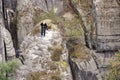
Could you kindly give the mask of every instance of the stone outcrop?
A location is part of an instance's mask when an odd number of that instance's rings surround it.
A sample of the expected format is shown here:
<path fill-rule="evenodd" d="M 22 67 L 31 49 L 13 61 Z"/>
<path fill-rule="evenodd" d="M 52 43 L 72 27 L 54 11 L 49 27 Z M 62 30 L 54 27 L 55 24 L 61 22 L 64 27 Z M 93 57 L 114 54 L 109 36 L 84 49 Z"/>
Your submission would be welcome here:
<path fill-rule="evenodd" d="M 2 34 L 5 45 L 4 46 L 6 47 L 6 51 L 7 55 L 5 55 L 9 58 L 7 59 L 11 58 L 9 59 L 15 58 L 15 49 L 14 48 L 12 39 L 10 34 L 8 30 L 3 27 L 2 26 L 2 30 L 3 36 Z"/>
<path fill-rule="evenodd" d="M 62 37 L 59 31 L 53 30 L 54 29 L 49 29 L 48 31 L 47 29 L 46 35 L 45 37 L 41 37 L 40 34 L 40 32 L 32 37 L 31 34 L 27 35 L 21 45 L 21 49 L 25 58 L 25 64 L 20 66 L 20 67 L 17 71 L 17 73 L 15 77 L 15 80 L 28 80 L 32 79 L 39 80 L 53 80 L 54 78 L 54 76 L 61 80 L 72 80 L 72 77 L 70 69 L 68 62 L 68 52 L 64 44 L 63 43 Z M 37 77 L 37 79 L 34 78 Z M 57 58 L 58 60 L 55 59 Z M 55 57 L 52 57 L 53 56 Z M 36 74 L 38 75 L 35 75 Z"/>
<path fill-rule="evenodd" d="M 2 31 L 3 22 L 2 17 L 3 19 L 2 12 L 2 1 L 0 0 L 0 63 L 2 60 L 4 52 L 4 48 L 2 47 L 4 47 L 3 44 Z"/>
<path fill-rule="evenodd" d="M 116 50 L 120 49 L 120 39 L 119 41 L 120 37 L 120 15 L 119 17 L 120 13 L 120 7 L 117 3 L 117 0 L 105 0 L 99 1 L 101 0 L 97 0 L 95 1 L 94 1 L 96 13 L 97 27 L 97 50 L 100 51 L 107 50 L 105 51 L 109 50 L 107 51 L 112 50 Z"/>
<path fill-rule="evenodd" d="M 31 0 L 35 8 L 38 8 L 46 12 L 47 12 L 53 8 L 55 13 L 59 14 L 60 13 L 64 11 L 64 7 L 63 4 L 64 6 L 63 0 L 38 0 L 40 1 L 36 0 Z"/>
<path fill-rule="evenodd" d="M 18 36 L 18 40 L 19 44 L 23 41 L 24 37 L 30 32 L 33 26 L 34 21 L 33 20 L 33 14 L 34 12 L 32 2 L 29 0 L 18 0 L 17 5 L 17 12 L 18 10 L 17 17 L 17 26 L 18 30 L 17 34 Z"/>
<path fill-rule="evenodd" d="M 66 47 L 66 42 L 64 42 L 58 28 L 56 30 L 56 25 L 52 24 L 48 24 L 53 21 L 48 20 L 47 24 L 52 28 L 54 29 L 49 29 L 46 33 L 46 37 L 41 37 L 40 34 L 40 22 L 36 25 L 34 20 L 36 12 L 36 10 L 42 11 L 37 13 L 40 15 L 37 19 L 42 16 L 38 13 L 48 13 L 51 9 L 59 16 L 60 14 L 64 18 L 63 23 L 65 19 L 69 24 L 69 21 L 73 20 L 75 16 L 72 14 L 75 13 L 78 15 L 77 17 L 79 20 L 82 28 L 84 32 L 84 41 L 82 35 L 81 41 L 82 43 L 86 43 L 86 46 L 92 50 L 94 46 L 98 51 L 107 50 L 115 50 L 115 48 L 119 49 L 119 37 L 120 37 L 119 33 L 120 27 L 119 28 L 120 23 L 119 14 L 120 14 L 119 9 L 119 0 L 17 0 L 17 4 L 16 4 L 16 0 L 3 0 L 6 1 L 6 7 L 11 9 L 12 8 L 15 12 L 16 5 L 17 5 L 16 17 L 14 18 L 17 18 L 17 26 L 18 32 L 17 30 L 18 40 L 19 44 L 24 56 L 25 56 L 25 65 L 21 65 L 19 69 L 16 71 L 15 80 L 21 80 L 26 79 L 24 80 L 36 79 L 49 80 L 55 78 L 59 78 L 63 80 L 72 80 L 72 75 L 74 80 L 102 80 L 101 75 L 105 75 L 104 74 L 110 64 L 109 61 L 114 57 L 112 52 L 101 53 L 97 53 L 94 51 L 90 51 L 89 49 L 90 58 L 83 61 L 80 59 L 73 60 L 71 57 L 69 60 L 71 61 L 68 61 L 68 56 L 69 56 L 68 51 Z M 3 52 L 4 52 L 3 40 L 5 41 L 7 53 L 8 53 L 8 57 L 14 56 L 15 52 L 13 46 L 12 39 L 10 33 L 4 28 L 3 19 L 2 8 L 1 3 L 0 8 L 0 53 L 2 53 L 2 55 L 0 55 L 0 60 L 2 59 L 1 56 L 5 57 L 4 56 Z M 70 62 L 70 67 L 68 63 L 68 62 Z M 72 69 L 72 74 L 71 76 L 71 71 Z M 55 51 L 57 51 L 58 50 L 57 54 Z M 70 32 L 69 29 L 68 32 Z M 38 31 L 37 33 L 35 32 Z M 56 60 L 58 61 L 53 61 Z M 71 66 L 71 70 L 70 69 Z"/>
<path fill-rule="evenodd" d="M 2 4 L 2 0 L 0 3 L 0 57 L 1 57 L 3 58 L 0 58 L 0 62 L 1 60 L 4 61 L 5 61 L 5 56 L 8 58 L 6 59 L 10 59 L 15 57 L 15 50 L 13 46 L 13 42 L 10 34 L 8 30 L 5 28 L 4 19 L 3 6 L 5 5 Z M 6 47 L 6 56 L 5 54 L 5 46 Z"/>
<path fill-rule="evenodd" d="M 17 13 L 18 11 L 17 16 L 17 22 L 18 34 L 17 32 L 18 36 L 18 40 L 19 44 L 22 42 L 26 35 L 30 32 L 34 25 L 34 20 L 35 10 L 41 10 L 45 12 L 47 12 L 51 10 L 52 8 L 56 14 L 58 14 L 64 11 L 63 8 L 64 10 L 63 5 L 63 0 L 18 0 L 17 3 Z"/>

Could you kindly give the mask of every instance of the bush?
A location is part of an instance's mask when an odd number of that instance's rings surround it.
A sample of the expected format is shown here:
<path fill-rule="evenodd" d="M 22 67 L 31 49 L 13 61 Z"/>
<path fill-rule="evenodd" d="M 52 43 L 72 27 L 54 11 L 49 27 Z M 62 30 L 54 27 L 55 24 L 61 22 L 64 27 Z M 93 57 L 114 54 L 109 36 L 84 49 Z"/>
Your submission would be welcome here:
<path fill-rule="evenodd" d="M 60 80 L 62 79 L 58 76 L 55 76 L 55 75 L 51 77 L 51 80 Z"/>
<path fill-rule="evenodd" d="M 40 28 L 39 27 L 35 27 L 35 29 L 34 27 L 31 33 L 33 36 L 39 33 L 40 33 Z"/>
<path fill-rule="evenodd" d="M 87 50 L 87 49 L 84 44 L 85 43 L 82 43 L 80 39 L 76 38 L 72 38 L 68 40 L 67 45 L 68 50 L 69 48 L 70 57 L 73 58 L 84 59 L 88 59 L 90 55 Z"/>
<path fill-rule="evenodd" d="M 44 71 L 40 72 L 32 72 L 27 76 L 27 80 L 40 80 L 42 76 L 46 75 L 48 74 Z"/>
<path fill-rule="evenodd" d="M 60 48 L 55 48 L 52 52 L 51 59 L 54 61 L 59 61 L 60 60 L 60 56 L 62 53 L 62 49 Z"/>
<path fill-rule="evenodd" d="M 6 77 L 6 72 L 8 75 L 14 73 L 17 67 L 18 67 L 18 62 L 17 64 L 18 59 L 17 61 L 15 60 L 11 61 L 5 62 L 4 63 L 0 63 L 0 80 L 11 80 L 11 78 Z"/>
<path fill-rule="evenodd" d="M 117 54 L 116 52 L 115 58 L 111 63 L 110 70 L 108 72 L 110 73 L 107 75 L 107 79 L 105 80 L 120 80 L 120 50 Z"/>
<path fill-rule="evenodd" d="M 58 20 L 61 20 L 61 18 L 55 14 L 54 9 L 55 8 L 51 8 L 51 10 L 47 12 L 46 12 L 39 10 L 35 10 L 34 18 L 33 18 L 35 26 L 38 22 L 39 22 L 46 19 L 50 19 L 54 22 L 56 23 L 60 21 Z"/>
<path fill-rule="evenodd" d="M 52 61 L 59 61 L 60 59 L 60 55 L 58 54 L 53 53 L 51 57 Z"/>

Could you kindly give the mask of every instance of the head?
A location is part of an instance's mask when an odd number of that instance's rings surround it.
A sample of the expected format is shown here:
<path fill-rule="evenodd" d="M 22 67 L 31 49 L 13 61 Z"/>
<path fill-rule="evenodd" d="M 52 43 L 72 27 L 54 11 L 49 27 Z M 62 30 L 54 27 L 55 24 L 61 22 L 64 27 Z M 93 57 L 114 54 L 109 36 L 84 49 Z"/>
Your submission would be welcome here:
<path fill-rule="evenodd" d="M 43 26 L 43 23 L 39 24 L 42 26 Z"/>
<path fill-rule="evenodd" d="M 44 23 L 45 26 L 48 24 Z"/>

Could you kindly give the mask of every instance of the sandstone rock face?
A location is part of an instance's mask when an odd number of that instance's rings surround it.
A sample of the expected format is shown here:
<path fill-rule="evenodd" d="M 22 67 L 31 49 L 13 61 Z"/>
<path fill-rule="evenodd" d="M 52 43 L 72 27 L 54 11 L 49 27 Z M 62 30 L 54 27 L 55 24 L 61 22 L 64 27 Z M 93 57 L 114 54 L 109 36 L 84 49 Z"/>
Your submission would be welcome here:
<path fill-rule="evenodd" d="M 64 8 L 63 3 L 64 5 L 63 0 L 38 0 L 40 1 L 36 0 L 31 0 L 33 4 L 35 7 L 36 8 L 38 8 L 46 12 L 52 9 L 53 8 L 55 12 L 55 13 L 59 14 L 59 13 L 63 12 L 64 9 L 63 6 Z"/>
<path fill-rule="evenodd" d="M 96 0 L 97 1 L 94 1 L 95 6 L 97 7 L 95 9 L 96 11 L 97 28 L 97 49 L 98 51 L 107 50 L 116 50 L 120 49 L 120 39 L 119 41 L 120 37 L 120 15 L 119 17 L 120 13 L 120 7 L 117 2 L 117 0 L 105 0 L 99 1 L 101 0 Z"/>
<path fill-rule="evenodd" d="M 58 14 L 63 12 L 66 5 L 65 1 L 61 0 L 18 0 L 17 7 L 18 14 L 17 18 L 18 24 L 17 22 L 18 32 L 18 36 L 19 44 L 21 44 L 21 48 L 25 57 L 25 65 L 21 65 L 17 72 L 16 77 L 15 75 L 15 80 L 27 80 L 34 79 L 36 76 L 38 80 L 39 80 L 40 77 L 42 80 L 48 80 L 52 79 L 54 75 L 58 75 L 57 76 L 58 79 L 59 77 L 63 80 L 72 80 L 72 78 L 70 69 L 67 59 L 68 61 L 68 52 L 66 48 L 66 45 L 62 43 L 63 41 L 59 31 L 52 30 L 48 30 L 46 36 L 47 37 L 41 37 L 39 33 L 34 36 L 32 36 L 29 34 L 34 26 L 34 20 L 33 20 L 35 12 L 35 9 L 41 10 L 45 12 L 47 12 L 53 8 L 54 8 L 54 12 Z M 119 29 L 120 31 L 119 22 L 120 22 L 119 17 L 119 8 L 118 4 L 120 4 L 115 1 L 117 0 L 108 0 L 109 1 L 107 2 L 103 2 L 107 0 L 80 0 L 80 2 L 79 3 L 74 0 L 70 0 L 72 3 L 74 10 L 77 10 L 78 14 L 82 17 L 80 17 L 83 22 L 84 27 L 85 35 L 87 35 L 87 39 L 82 42 L 87 41 L 90 46 L 92 45 L 92 38 L 97 36 L 98 43 L 97 44 L 98 50 L 114 50 L 117 46 L 117 50 L 119 47 Z M 97 53 L 93 52 L 91 57 L 87 60 L 83 61 L 77 60 L 71 64 L 73 76 L 76 80 L 102 80 L 101 75 L 103 75 L 106 70 L 106 69 L 103 68 L 107 68 L 109 64 L 109 61 L 113 58 L 110 56 L 114 56 L 110 53 Z M 52 61 L 51 56 L 53 55 L 52 51 L 58 47 L 62 47 L 62 53 L 60 56 L 60 61 Z M 72 20 L 72 16 L 69 12 L 62 16 L 67 20 Z M 36 25 L 40 27 L 40 24 Z M 10 39 L 8 42 L 12 39 L 8 36 Z M 97 35 L 96 34 L 96 28 L 97 30 Z M 92 35 L 96 35 L 96 36 L 92 36 Z M 114 41 L 113 42 L 113 43 L 110 42 Z M 112 6 L 110 5 L 113 4 Z"/>
<path fill-rule="evenodd" d="M 48 31 L 47 29 L 46 36 L 41 38 L 40 33 L 39 33 L 34 36 L 27 35 L 21 45 L 21 49 L 23 52 L 24 57 L 25 55 L 25 65 L 21 65 L 19 69 L 18 68 L 17 73 L 15 77 L 15 80 L 28 80 L 32 79 L 39 80 L 52 80 L 54 79 L 53 75 L 54 76 L 58 78 L 61 78 L 61 80 L 72 80 L 72 76 L 71 74 L 69 65 L 67 61 L 68 59 L 68 53 L 66 48 L 65 45 L 63 45 L 63 41 L 59 31 L 54 31 L 56 30 L 49 29 Z M 60 56 L 60 60 L 58 61 L 54 61 L 52 58 L 52 56 L 54 53 L 50 51 L 56 50 L 56 48 L 62 48 L 62 53 L 58 52 L 54 54 Z M 34 74 L 38 74 L 40 76 L 38 76 Z M 34 78 L 37 77 L 37 79 Z M 36 77 L 31 77 L 34 76 Z M 61 46 L 62 44 L 63 46 Z"/>
<path fill-rule="evenodd" d="M 2 61 L 2 57 L 4 53 L 3 49 L 3 45 L 2 32 L 2 28 L 3 24 L 2 17 L 3 19 L 2 12 L 2 1 L 0 1 L 0 63 Z"/>
<path fill-rule="evenodd" d="M 18 40 L 19 44 L 23 41 L 24 37 L 31 31 L 31 29 L 33 26 L 34 21 L 33 20 L 33 16 L 34 10 L 33 9 L 32 2 L 28 0 L 18 0 L 17 4 L 18 2 L 17 7 L 18 14 L 17 18 L 18 24 L 17 23 L 18 30 L 18 34 L 17 32 L 18 36 Z"/>
<path fill-rule="evenodd" d="M 85 37 L 85 40 L 84 40 L 86 44 L 87 47 L 92 48 L 92 47 L 94 44 L 93 45 L 94 41 L 93 34 L 95 35 L 94 31 L 95 33 L 94 27 L 95 29 L 94 20 L 94 19 L 92 15 L 93 15 L 93 7 L 92 9 L 93 4 L 93 0 L 71 0 L 71 3 L 72 7 L 77 14 L 81 16 L 79 18 L 81 21 L 81 26 L 83 26 L 84 33 Z"/>
<path fill-rule="evenodd" d="M 15 55 L 15 51 L 13 45 L 12 39 L 10 33 L 9 32 L 5 27 L 3 19 L 4 14 L 3 13 L 2 7 L 3 5 L 1 0 L 0 5 L 0 63 L 2 59 L 3 62 L 5 59 L 5 54 L 4 49 L 5 51 L 4 46 L 6 45 L 6 49 L 7 57 L 10 58 L 12 57 L 12 59 Z M 5 42 L 5 45 L 4 44 Z"/>
<path fill-rule="evenodd" d="M 17 0 L 4 0 L 4 7 L 7 8 L 13 9 L 15 12 L 17 4 Z"/>
<path fill-rule="evenodd" d="M 18 31 L 18 40 L 19 44 L 23 41 L 24 37 L 29 33 L 34 26 L 34 19 L 33 21 L 34 15 L 34 11 L 35 9 L 40 10 L 44 10 L 42 11 L 46 12 L 50 11 L 53 7 L 54 12 L 57 14 L 61 13 L 63 10 L 64 12 L 63 7 L 63 0 L 18 0 L 17 3 L 17 10 L 18 14 L 17 17 L 18 25 L 17 23 Z"/>
<path fill-rule="evenodd" d="M 10 57 L 15 57 L 15 50 L 13 46 L 13 42 L 10 34 L 8 30 L 3 27 L 2 29 L 3 33 L 2 37 L 3 35 L 3 39 L 5 42 L 6 50 L 8 59 Z"/>

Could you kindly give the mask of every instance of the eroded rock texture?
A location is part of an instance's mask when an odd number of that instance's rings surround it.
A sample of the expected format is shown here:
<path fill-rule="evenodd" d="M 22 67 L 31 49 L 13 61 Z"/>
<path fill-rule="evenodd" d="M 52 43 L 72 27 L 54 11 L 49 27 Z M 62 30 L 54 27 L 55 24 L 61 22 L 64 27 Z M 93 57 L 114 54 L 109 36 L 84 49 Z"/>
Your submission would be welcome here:
<path fill-rule="evenodd" d="M 18 36 L 19 44 L 23 41 L 24 37 L 29 33 L 34 26 L 34 20 L 35 10 L 40 10 L 46 12 L 51 11 L 49 10 L 54 9 L 54 12 L 58 14 L 62 12 L 63 10 L 64 5 L 63 7 L 63 1 L 61 0 L 18 0 L 17 5 L 17 9 L 18 13 L 17 14 L 17 18 L 18 24 L 17 22 L 18 32 Z"/>
<path fill-rule="evenodd" d="M 25 58 L 25 64 L 20 66 L 20 67 L 17 71 L 17 73 L 15 77 L 15 80 L 31 80 L 29 79 L 36 80 L 51 80 L 55 79 L 66 80 L 72 80 L 72 77 L 70 68 L 68 62 L 68 53 L 66 47 L 64 46 L 62 38 L 59 31 L 54 31 L 56 30 L 49 29 L 48 31 L 47 29 L 46 36 L 41 38 L 40 33 L 39 33 L 34 36 L 30 36 L 30 34 L 25 38 L 21 45 L 21 49 Z M 57 78 L 54 78 L 55 77 Z"/>
<path fill-rule="evenodd" d="M 99 51 L 106 50 L 118 50 L 120 47 L 120 39 L 119 41 L 120 35 L 120 7 L 117 3 L 117 0 L 105 0 L 99 1 L 101 0 L 97 0 L 95 1 L 96 11 L 97 27 L 97 48 Z"/>
<path fill-rule="evenodd" d="M 4 6 L 4 4 L 2 4 L 3 2 L 1 1 L 0 3 L 1 3 L 0 5 L 0 55 L 2 55 L 2 59 L 0 61 L 2 60 L 2 61 L 5 61 L 5 58 L 6 58 L 6 61 L 7 59 L 12 59 L 13 58 L 14 59 L 15 56 L 15 50 L 13 46 L 13 41 L 12 40 L 10 32 L 5 28 L 5 23 L 4 23 L 4 12 L 3 12 L 3 6 Z M 7 53 L 5 54 L 5 52 Z M 5 49 L 6 46 L 6 49 Z M 6 50 L 6 51 L 5 51 Z"/>

